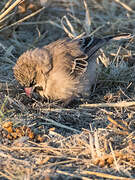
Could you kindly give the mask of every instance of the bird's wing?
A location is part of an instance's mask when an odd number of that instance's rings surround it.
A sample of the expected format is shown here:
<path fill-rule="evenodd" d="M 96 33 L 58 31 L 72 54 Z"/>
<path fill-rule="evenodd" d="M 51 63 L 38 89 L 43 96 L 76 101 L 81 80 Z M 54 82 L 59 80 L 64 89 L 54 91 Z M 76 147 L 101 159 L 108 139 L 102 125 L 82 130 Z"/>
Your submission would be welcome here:
<path fill-rule="evenodd" d="M 130 34 L 120 34 L 116 35 L 108 36 L 104 38 L 99 38 L 92 36 L 88 36 L 77 39 L 74 39 L 72 40 L 68 38 L 62 39 L 54 42 L 47 46 L 45 47 L 48 48 L 50 50 L 53 58 L 53 66 L 56 67 L 54 66 L 65 68 L 66 71 L 74 76 L 78 76 L 85 73 L 87 69 L 89 61 L 94 61 L 98 55 L 97 52 L 100 48 L 110 40 L 112 39 L 113 40 L 128 39 L 130 38 Z"/>
<path fill-rule="evenodd" d="M 86 37 L 86 38 L 71 40 L 72 39 L 59 40 L 54 43 L 56 44 L 51 44 L 51 48 L 49 45 L 49 49 L 53 49 L 53 58 L 54 56 L 53 63 L 55 64 L 54 66 L 60 67 L 62 66 L 68 73 L 74 77 L 81 75 L 85 73 L 87 69 L 89 61 L 93 60 L 93 57 L 95 57 L 97 51 L 102 45 L 102 39 L 89 37 Z"/>
<path fill-rule="evenodd" d="M 73 45 L 70 47 L 74 47 L 74 43 L 75 45 L 76 43 L 79 50 L 80 54 L 75 57 L 72 65 L 72 71 L 73 75 L 74 73 L 76 74 L 77 73 L 82 74 L 87 71 L 88 63 L 91 61 L 95 61 L 98 55 L 97 53 L 98 49 L 102 47 L 102 45 L 106 42 L 104 41 L 106 40 L 95 37 L 91 36 L 86 36 L 88 37 L 84 37 L 77 40 L 73 40 Z"/>

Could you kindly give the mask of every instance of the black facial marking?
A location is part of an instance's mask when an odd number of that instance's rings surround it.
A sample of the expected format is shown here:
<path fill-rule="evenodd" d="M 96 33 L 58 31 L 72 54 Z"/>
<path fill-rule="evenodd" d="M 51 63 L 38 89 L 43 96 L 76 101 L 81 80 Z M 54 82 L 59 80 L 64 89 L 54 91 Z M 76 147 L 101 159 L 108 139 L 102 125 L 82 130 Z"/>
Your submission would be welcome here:
<path fill-rule="evenodd" d="M 33 87 L 36 83 L 35 84 L 35 80 L 34 78 L 32 82 L 30 82 L 30 87 Z"/>
<path fill-rule="evenodd" d="M 36 92 L 41 91 L 43 91 L 43 88 L 40 86 L 36 86 L 38 87 L 35 87 L 34 91 Z"/>

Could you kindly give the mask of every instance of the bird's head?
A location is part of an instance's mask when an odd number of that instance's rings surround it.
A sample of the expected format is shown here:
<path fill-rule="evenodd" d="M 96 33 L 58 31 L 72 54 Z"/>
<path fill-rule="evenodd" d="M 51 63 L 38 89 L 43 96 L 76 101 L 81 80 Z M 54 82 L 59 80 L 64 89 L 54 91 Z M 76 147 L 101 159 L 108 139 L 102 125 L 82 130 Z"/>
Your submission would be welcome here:
<path fill-rule="evenodd" d="M 17 81 L 23 86 L 27 96 L 30 97 L 31 97 L 31 95 L 35 87 L 34 87 L 36 84 L 36 72 L 34 67 L 31 63 L 27 63 L 29 62 L 25 60 L 27 59 L 23 59 L 23 57 L 20 57 L 17 62 L 15 66 L 14 67 L 14 75 Z"/>
<path fill-rule="evenodd" d="M 40 49 L 34 49 L 36 50 L 31 50 L 24 53 L 18 58 L 17 62 L 14 67 L 13 69 L 14 73 L 14 75 L 16 79 L 24 88 L 25 92 L 28 97 L 31 97 L 32 92 L 35 91 L 39 93 L 39 95 L 41 90 L 42 92 L 45 87 L 45 77 L 47 70 L 47 68 L 48 67 L 49 70 L 50 65 L 47 66 L 47 62 L 48 60 L 46 53 L 41 51 Z"/>

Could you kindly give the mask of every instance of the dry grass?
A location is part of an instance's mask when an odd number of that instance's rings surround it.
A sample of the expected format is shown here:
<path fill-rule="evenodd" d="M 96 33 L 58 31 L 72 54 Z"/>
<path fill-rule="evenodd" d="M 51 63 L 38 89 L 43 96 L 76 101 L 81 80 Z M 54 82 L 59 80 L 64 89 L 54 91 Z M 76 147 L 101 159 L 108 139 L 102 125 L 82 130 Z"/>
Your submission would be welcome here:
<path fill-rule="evenodd" d="M 103 63 L 99 72 L 96 84 L 91 95 L 88 99 L 80 99 L 69 107 L 64 109 L 55 104 L 50 104 L 32 99 L 27 98 L 23 90 L 14 79 L 12 69 L 17 59 L 22 53 L 28 49 L 42 46 L 59 38 L 67 36 L 73 37 L 77 37 L 84 34 L 94 34 L 101 37 L 105 35 L 124 32 L 135 34 L 135 4 L 134 0 L 92 0 L 88 1 L 74 0 L 54 0 L 42 1 L 44 6 L 41 5 L 39 0 L 34 1 L 30 0 L 17 6 L 20 0 L 4 0 L 0 2 L 1 15 L 0 13 L 0 145 L 0 179 L 47 179 L 114 179 L 135 179 L 135 138 L 134 134 L 135 128 L 135 98 L 134 94 L 135 80 L 135 42 L 134 37 L 130 40 L 123 41 L 119 43 L 111 43 L 101 51 L 100 59 Z"/>

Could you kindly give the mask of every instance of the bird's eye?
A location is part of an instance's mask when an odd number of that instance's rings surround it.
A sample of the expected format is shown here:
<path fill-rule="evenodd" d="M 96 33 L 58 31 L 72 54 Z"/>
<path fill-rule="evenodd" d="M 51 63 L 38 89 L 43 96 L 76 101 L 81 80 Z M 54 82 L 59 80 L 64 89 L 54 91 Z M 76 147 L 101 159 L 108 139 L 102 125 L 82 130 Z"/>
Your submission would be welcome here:
<path fill-rule="evenodd" d="M 43 91 L 43 88 L 40 86 L 36 86 L 34 90 L 35 92 L 42 91 Z"/>
<path fill-rule="evenodd" d="M 37 75 L 36 71 L 32 77 L 34 78 L 32 78 L 30 83 L 30 87 L 34 87 L 32 86 L 36 85 L 36 73 Z"/>

